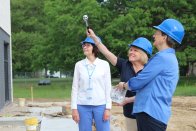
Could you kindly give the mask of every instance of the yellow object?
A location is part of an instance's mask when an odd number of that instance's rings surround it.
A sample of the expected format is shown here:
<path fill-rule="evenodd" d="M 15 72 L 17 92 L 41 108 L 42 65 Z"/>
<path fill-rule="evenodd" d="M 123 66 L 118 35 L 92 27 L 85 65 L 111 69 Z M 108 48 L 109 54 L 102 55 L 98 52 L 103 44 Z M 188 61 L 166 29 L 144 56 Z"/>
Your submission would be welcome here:
<path fill-rule="evenodd" d="M 38 119 L 34 117 L 35 118 L 31 118 L 25 119 L 25 125 L 36 125 L 37 127 L 38 123 Z"/>
<path fill-rule="evenodd" d="M 38 119 L 34 117 L 32 118 L 25 119 L 25 123 L 27 131 L 36 131 L 37 129 L 38 123 Z"/>

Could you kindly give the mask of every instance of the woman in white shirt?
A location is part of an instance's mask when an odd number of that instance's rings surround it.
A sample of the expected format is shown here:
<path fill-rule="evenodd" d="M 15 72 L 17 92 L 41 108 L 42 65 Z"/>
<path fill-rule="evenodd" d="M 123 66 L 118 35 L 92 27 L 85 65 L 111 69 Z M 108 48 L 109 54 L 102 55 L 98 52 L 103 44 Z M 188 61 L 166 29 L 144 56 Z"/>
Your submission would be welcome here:
<path fill-rule="evenodd" d="M 110 131 L 110 120 L 109 122 L 110 117 L 111 101 L 110 95 L 111 87 L 111 76 L 109 64 L 107 61 L 102 60 L 97 57 L 98 53 L 98 49 L 95 45 L 95 42 L 89 37 L 88 37 L 81 43 L 84 54 L 86 57 L 85 59 L 78 61 L 75 65 L 73 82 L 72 87 L 71 105 L 72 111 L 72 117 L 75 122 L 79 124 L 79 131 L 92 131 L 92 124 L 93 120 L 95 121 L 96 129 L 96 131 Z"/>

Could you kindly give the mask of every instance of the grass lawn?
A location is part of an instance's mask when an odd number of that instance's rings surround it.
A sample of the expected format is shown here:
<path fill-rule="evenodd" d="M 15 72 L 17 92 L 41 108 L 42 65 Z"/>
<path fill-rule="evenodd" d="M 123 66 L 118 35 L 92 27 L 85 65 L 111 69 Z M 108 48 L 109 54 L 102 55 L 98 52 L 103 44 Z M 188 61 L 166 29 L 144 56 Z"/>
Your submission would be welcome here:
<path fill-rule="evenodd" d="M 72 79 L 62 79 L 54 78 L 49 80 L 51 80 L 51 85 L 42 85 L 40 86 L 38 85 L 39 79 L 20 79 L 14 80 L 13 84 L 14 92 L 14 98 L 21 98 L 19 97 L 26 98 L 31 98 L 31 87 L 33 87 L 33 90 L 34 98 L 70 98 L 71 94 L 71 89 Z"/>
<path fill-rule="evenodd" d="M 177 96 L 196 96 L 196 77 L 181 77 L 178 83 L 178 86 L 177 87 L 174 95 Z"/>
<path fill-rule="evenodd" d="M 14 98 L 31 98 L 31 87 L 32 85 L 33 89 L 34 98 L 61 98 L 70 99 L 71 93 L 72 78 L 64 78 L 60 79 L 56 78 L 52 78 L 51 81 L 51 85 L 38 86 L 38 81 L 41 79 L 14 79 L 13 83 L 14 93 Z M 174 95 L 177 96 L 196 96 L 196 77 L 188 77 L 190 78 L 185 77 L 181 77 L 180 79 Z M 117 82 L 118 84 L 118 79 L 113 79 L 113 82 L 114 86 Z"/>

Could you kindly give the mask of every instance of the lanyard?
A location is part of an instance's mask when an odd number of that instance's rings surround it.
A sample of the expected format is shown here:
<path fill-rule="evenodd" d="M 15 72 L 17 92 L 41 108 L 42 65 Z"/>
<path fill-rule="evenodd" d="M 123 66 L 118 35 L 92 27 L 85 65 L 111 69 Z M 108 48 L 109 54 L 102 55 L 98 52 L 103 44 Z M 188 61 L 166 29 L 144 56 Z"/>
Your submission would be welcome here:
<path fill-rule="evenodd" d="M 89 67 L 91 68 L 90 70 L 87 64 L 86 66 L 87 72 L 88 72 L 89 82 L 89 89 L 93 88 L 91 86 L 91 82 L 92 80 L 91 79 L 94 72 L 96 66 L 94 65 L 89 65 L 94 67 Z"/>
<path fill-rule="evenodd" d="M 93 66 L 93 67 L 88 67 L 88 65 L 87 66 L 86 66 L 89 78 L 90 80 L 92 76 L 95 69 L 95 65 L 89 65 L 89 66 Z M 90 69 L 89 71 L 89 68 L 92 68 Z M 92 71 L 91 70 L 91 74 L 90 71 L 91 69 Z"/>
<path fill-rule="evenodd" d="M 87 65 L 86 63 L 86 67 L 88 74 L 88 78 L 89 76 L 88 81 L 89 79 L 88 85 L 89 83 L 87 90 L 86 89 L 87 93 L 87 98 L 88 100 L 92 100 L 92 89 L 93 91 L 92 83 L 92 79 L 91 79 L 95 69 L 96 65 L 90 64 Z"/>

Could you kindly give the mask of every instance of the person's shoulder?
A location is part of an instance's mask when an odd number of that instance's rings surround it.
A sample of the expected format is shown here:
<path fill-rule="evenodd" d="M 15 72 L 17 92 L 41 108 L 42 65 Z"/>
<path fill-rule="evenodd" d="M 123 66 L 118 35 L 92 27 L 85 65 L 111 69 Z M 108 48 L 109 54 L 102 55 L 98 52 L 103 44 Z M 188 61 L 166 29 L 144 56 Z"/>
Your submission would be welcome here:
<path fill-rule="evenodd" d="M 123 59 L 125 58 L 118 57 L 117 59 L 117 63 L 122 63 L 127 64 L 125 63 L 129 63 L 131 62 L 127 59 Z"/>
<path fill-rule="evenodd" d="M 169 53 L 166 52 L 166 51 L 163 51 L 159 52 L 154 56 L 157 57 L 160 59 L 167 59 L 169 57 L 167 56 L 171 54 Z"/>
<path fill-rule="evenodd" d="M 97 59 L 100 63 L 109 64 L 109 62 L 105 60 L 98 58 Z"/>
<path fill-rule="evenodd" d="M 126 62 L 128 62 L 128 59 L 120 58 L 122 57 L 117 57 L 117 61 Z"/>
<path fill-rule="evenodd" d="M 85 62 L 85 59 L 84 59 L 77 61 L 75 65 L 79 65 Z"/>
<path fill-rule="evenodd" d="M 155 54 L 153 58 L 152 56 L 152 59 L 153 61 L 157 61 L 160 65 L 168 62 L 169 60 L 169 58 L 170 60 L 172 56 L 170 54 L 163 52 L 159 52 Z"/>

